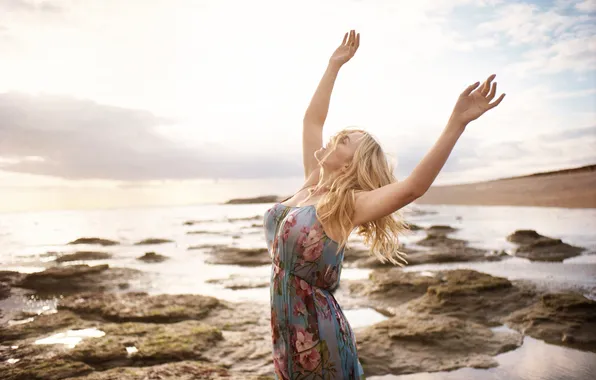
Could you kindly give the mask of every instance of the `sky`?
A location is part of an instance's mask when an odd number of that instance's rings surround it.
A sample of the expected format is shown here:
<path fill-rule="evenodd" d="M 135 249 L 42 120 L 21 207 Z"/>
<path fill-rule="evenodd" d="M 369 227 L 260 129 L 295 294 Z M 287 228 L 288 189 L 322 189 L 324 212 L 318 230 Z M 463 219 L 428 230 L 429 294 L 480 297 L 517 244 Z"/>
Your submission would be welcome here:
<path fill-rule="evenodd" d="M 302 185 L 301 131 L 303 115 L 331 55 L 347 30 L 354 29 L 361 33 L 361 45 L 355 57 L 343 67 L 337 80 L 324 133 L 325 138 L 350 125 L 365 128 L 379 140 L 394 163 L 398 180 L 406 178 L 438 139 L 459 94 L 468 85 L 497 73 L 498 91 L 508 94 L 502 104 L 468 126 L 434 184 L 466 183 L 596 163 L 596 0 L 507 1 L 503 0 L 303 0 L 299 2 L 264 0 L 84 0 L 0 0 L 0 211 L 10 211 L 179 205 L 218 202 L 233 198 L 272 194 L 289 195 Z"/>

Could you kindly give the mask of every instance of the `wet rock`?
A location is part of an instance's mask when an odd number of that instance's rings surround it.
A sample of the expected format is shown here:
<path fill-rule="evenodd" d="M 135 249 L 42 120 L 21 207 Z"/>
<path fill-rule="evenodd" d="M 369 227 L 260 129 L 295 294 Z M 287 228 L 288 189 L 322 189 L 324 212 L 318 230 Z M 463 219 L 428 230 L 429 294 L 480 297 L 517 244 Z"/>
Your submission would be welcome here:
<path fill-rule="evenodd" d="M 268 278 L 261 278 L 245 277 L 238 275 L 233 274 L 226 279 L 213 279 L 205 281 L 211 284 L 217 284 L 221 285 L 225 288 L 233 290 L 247 289 L 256 288 L 262 288 L 267 287 L 271 284 Z"/>
<path fill-rule="evenodd" d="M 4 363 L 0 364 L 0 373 L 2 373 L 2 379 L 7 380 L 56 380 L 85 375 L 91 372 L 93 368 L 83 363 L 79 362 L 53 358 L 50 360 L 46 358 L 24 358 L 13 364 Z"/>
<path fill-rule="evenodd" d="M 367 376 L 396 375 L 423 372 L 448 371 L 463 367 L 486 368 L 497 366 L 497 362 L 492 356 L 515 349 L 521 345 L 522 340 L 519 334 L 508 332 L 494 332 L 485 326 L 456 318 L 440 315 L 402 314 L 356 332 L 359 357 Z"/>
<path fill-rule="evenodd" d="M 5 344 L 13 342 L 17 340 L 35 337 L 57 330 L 67 328 L 71 329 L 86 328 L 89 323 L 79 318 L 76 314 L 66 311 L 54 313 L 42 314 L 38 316 L 28 318 L 22 321 L 23 323 L 10 324 L 0 327 L 0 342 Z"/>
<path fill-rule="evenodd" d="M 77 380 L 145 380 L 162 379 L 191 380 L 199 379 L 212 380 L 273 380 L 273 377 L 265 376 L 260 376 L 255 374 L 234 372 L 212 363 L 197 361 L 187 360 L 145 367 L 123 367 L 102 371 L 93 372 L 87 376 L 77 378 Z"/>
<path fill-rule="evenodd" d="M 16 283 L 20 281 L 24 278 L 25 274 L 20 273 L 15 271 L 0 271 L 0 300 L 4 299 L 9 297 L 11 293 L 11 287 Z"/>
<path fill-rule="evenodd" d="M 369 249 L 359 245 L 357 246 L 347 246 L 344 252 L 344 262 L 348 267 L 367 268 L 375 269 L 376 268 L 389 268 L 396 267 L 396 265 L 388 261 L 382 262 L 375 256 L 370 253 Z M 402 245 L 399 249 L 402 252 L 407 254 L 406 261 L 410 255 L 415 253 L 418 251 Z"/>
<path fill-rule="evenodd" d="M 228 200 L 228 201 L 223 204 L 250 204 L 271 203 L 275 203 L 285 198 L 273 195 L 268 195 L 266 196 L 262 196 L 251 198 L 241 198 Z"/>
<path fill-rule="evenodd" d="M 26 275 L 22 273 L 15 271 L 8 271 L 0 270 L 0 282 L 5 283 L 9 285 L 13 285 L 18 282 L 22 280 Z"/>
<path fill-rule="evenodd" d="M 190 221 L 186 221 L 182 224 L 184 225 L 191 226 L 191 225 L 203 223 L 203 221 L 189 220 Z"/>
<path fill-rule="evenodd" d="M 88 251 L 79 251 L 72 254 L 67 254 L 57 257 L 55 261 L 61 263 L 59 262 L 64 262 L 84 260 L 99 260 L 108 259 L 113 256 L 109 253 L 104 252 Z"/>
<path fill-rule="evenodd" d="M 580 255 L 585 249 L 581 247 L 572 246 L 564 242 L 560 239 L 555 239 L 541 235 L 533 230 L 518 230 L 508 236 L 507 240 L 520 245 L 515 251 L 515 256 L 526 258 L 532 261 L 546 261 L 553 262 L 562 261 L 568 258 Z"/>
<path fill-rule="evenodd" d="M 368 280 L 362 281 L 349 281 L 350 294 L 358 296 L 365 296 L 372 300 L 387 301 L 375 305 L 384 304 L 391 306 L 395 306 L 421 296 L 425 294 L 429 286 L 438 284 L 442 281 L 433 275 L 429 276 L 414 272 L 405 272 L 399 268 L 381 269 L 371 272 Z"/>
<path fill-rule="evenodd" d="M 173 240 L 157 238 L 147 238 L 149 239 L 145 239 L 134 244 L 137 245 L 151 245 L 160 244 L 169 243 L 173 242 Z"/>
<path fill-rule="evenodd" d="M 0 282 L 0 300 L 3 299 L 7 298 L 10 296 L 11 288 L 9 285 L 2 282 Z"/>
<path fill-rule="evenodd" d="M 536 296 L 534 289 L 525 283 L 519 282 L 514 286 L 509 280 L 470 270 L 461 269 L 441 272 L 436 272 L 436 277 L 441 283 L 430 285 L 423 296 L 408 303 L 408 310 L 422 313 L 437 314 L 471 320 L 476 322 L 494 326 L 503 324 L 503 318 L 512 312 L 533 303 Z"/>
<path fill-rule="evenodd" d="M 431 247 L 436 247 L 459 248 L 463 248 L 467 246 L 467 241 L 459 239 L 455 239 L 447 237 L 446 234 L 441 232 L 442 233 L 428 233 L 426 237 L 419 241 L 415 243 L 420 246 Z"/>
<path fill-rule="evenodd" d="M 105 320 L 119 322 L 131 321 L 140 322 L 169 323 L 191 319 L 202 319 L 221 303 L 215 298 L 198 295 L 182 294 L 177 295 L 163 294 L 150 296 L 143 292 L 131 292 L 127 293 L 85 293 L 66 297 L 59 302 L 58 310 L 69 310 L 78 314 L 99 316 Z"/>
<path fill-rule="evenodd" d="M 196 235 L 211 234 L 216 234 L 217 232 L 212 231 L 198 230 L 196 231 L 189 231 L 186 233 L 190 235 L 194 234 Z"/>
<path fill-rule="evenodd" d="M 526 308 L 517 311 L 510 315 L 506 321 L 509 326 L 525 334 L 552 344 L 562 345 L 596 352 L 596 302 L 576 293 L 554 293 L 541 296 L 540 300 Z"/>
<path fill-rule="evenodd" d="M 457 231 L 457 229 L 453 227 L 446 225 L 433 225 L 425 229 L 427 233 L 427 234 L 432 235 L 438 236 L 439 235 L 446 235 L 453 232 Z"/>
<path fill-rule="evenodd" d="M 251 228 L 262 228 L 265 226 L 261 223 L 253 223 L 251 226 Z"/>
<path fill-rule="evenodd" d="M 489 261 L 496 261 L 501 260 L 503 256 L 491 254 L 485 250 L 463 246 L 465 247 L 448 248 L 450 247 L 437 248 L 427 251 L 420 251 L 409 254 L 406 258 L 408 266 L 438 263 L 466 262 Z"/>
<path fill-rule="evenodd" d="M 80 238 L 67 244 L 71 245 L 78 244 L 100 245 L 105 246 L 116 245 L 120 244 L 119 242 L 107 239 L 98 238 L 92 237 L 94 238 Z"/>
<path fill-rule="evenodd" d="M 408 223 L 407 225 L 409 230 L 412 231 L 416 231 L 423 230 L 424 228 L 415 224 L 412 224 Z"/>
<path fill-rule="evenodd" d="M 188 247 L 187 249 L 189 250 L 208 249 L 210 250 L 225 249 L 229 247 L 225 245 L 215 244 L 200 244 L 202 245 L 197 245 Z"/>
<path fill-rule="evenodd" d="M 52 267 L 40 272 L 28 274 L 20 281 L 15 286 L 29 289 L 33 289 L 40 293 L 67 292 L 72 292 L 88 290 L 106 290 L 120 288 L 129 281 L 140 276 L 143 273 L 135 269 L 123 268 L 109 268 L 108 264 L 92 266 L 84 264 L 82 265 L 73 265 L 57 267 Z"/>
<path fill-rule="evenodd" d="M 267 248 L 245 248 L 228 247 L 221 249 L 215 249 L 210 252 L 210 258 L 204 261 L 209 264 L 231 265 L 254 266 L 266 265 L 271 264 L 271 259 Z"/>
<path fill-rule="evenodd" d="M 140 366 L 163 363 L 169 361 L 192 359 L 199 360 L 203 358 L 203 353 L 223 338 L 221 332 L 216 328 L 197 321 L 184 321 L 170 324 L 139 323 L 135 322 L 101 324 L 101 331 L 106 332 L 103 337 L 84 339 L 70 351 L 63 353 L 63 359 L 83 362 L 92 366 L 97 369 L 104 369 L 129 365 Z M 127 352 L 126 347 L 135 347 L 137 351 L 131 355 Z"/>
<path fill-rule="evenodd" d="M 169 259 L 167 256 L 161 255 L 154 252 L 147 252 L 142 256 L 137 258 L 137 260 L 140 260 L 149 263 L 157 263 L 165 261 L 165 260 Z"/>
<path fill-rule="evenodd" d="M 261 220 L 263 219 L 263 215 L 255 215 L 255 216 L 239 218 L 227 218 L 228 223 L 229 222 L 248 221 L 252 221 Z"/>

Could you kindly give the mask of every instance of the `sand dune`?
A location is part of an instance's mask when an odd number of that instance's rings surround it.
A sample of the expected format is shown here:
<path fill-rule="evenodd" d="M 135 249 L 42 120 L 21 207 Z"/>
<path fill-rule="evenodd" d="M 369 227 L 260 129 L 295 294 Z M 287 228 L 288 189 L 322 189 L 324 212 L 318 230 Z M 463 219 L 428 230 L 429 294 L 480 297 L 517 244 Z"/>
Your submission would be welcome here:
<path fill-rule="evenodd" d="M 473 205 L 500 205 L 580 208 L 596 208 L 596 164 L 582 167 L 551 172 L 537 173 L 529 175 L 461 185 L 432 186 L 427 193 L 415 202 L 421 204 L 450 204 Z"/>

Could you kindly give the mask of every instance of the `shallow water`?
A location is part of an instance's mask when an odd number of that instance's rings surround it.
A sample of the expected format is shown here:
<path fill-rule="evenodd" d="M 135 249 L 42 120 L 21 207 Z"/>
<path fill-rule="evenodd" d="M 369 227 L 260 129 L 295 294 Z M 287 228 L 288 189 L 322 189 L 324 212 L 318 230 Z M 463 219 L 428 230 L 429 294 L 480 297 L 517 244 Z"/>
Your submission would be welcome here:
<path fill-rule="evenodd" d="M 51 265 L 56 256 L 50 252 L 70 253 L 87 250 L 113 253 L 112 259 L 68 263 L 108 264 L 112 266 L 136 268 L 149 274 L 150 283 L 133 284 L 134 290 L 143 290 L 153 294 L 166 293 L 172 294 L 185 293 L 209 295 L 232 301 L 251 301 L 267 303 L 269 299 L 269 288 L 230 290 L 206 281 L 212 279 L 223 279 L 236 275 L 269 281 L 270 266 L 248 267 L 205 264 L 209 249 L 188 250 L 192 245 L 217 244 L 247 248 L 264 248 L 263 229 L 252 224 L 262 224 L 262 215 L 271 205 L 212 205 L 81 211 L 55 211 L 0 214 L 0 265 L 3 270 L 16 270 L 29 273 L 42 270 Z M 510 251 L 516 246 L 505 239 L 507 235 L 519 229 L 533 229 L 544 235 L 586 248 L 584 254 L 561 263 L 538 263 L 518 258 L 510 258 L 500 262 L 425 265 L 405 268 L 410 271 L 423 271 L 457 268 L 469 268 L 512 279 L 527 279 L 553 290 L 573 289 L 596 300 L 596 209 L 572 209 L 525 207 L 413 205 L 405 214 L 407 221 L 425 227 L 437 224 L 447 224 L 459 229 L 451 237 L 468 240 L 471 247 Z M 527 337 L 524 346 L 515 351 L 498 356 L 499 368 L 489 370 L 464 369 L 442 374 L 420 374 L 392 378 L 404 380 L 449 379 L 580 379 L 591 371 L 596 374 L 594 354 L 549 345 Z M 0 301 L 1 309 L 25 308 L 30 311 L 41 311 L 55 308 L 56 300 L 39 300 L 35 297 L 24 298 L 13 297 Z M 372 309 L 355 308 L 344 310 L 349 322 L 355 328 L 379 322 L 386 318 Z M 120 245 L 104 247 L 66 244 L 80 237 L 98 237 L 120 241 Z M 135 259 L 150 251 L 168 256 L 170 260 L 160 263 L 145 263 Z M 366 279 L 371 270 L 343 268 L 342 279 Z M 147 238 L 165 238 L 175 241 L 167 244 L 138 246 L 133 243 Z M 415 232 L 401 239 L 409 246 L 424 237 L 424 232 Z M 254 220 L 229 221 L 230 218 L 249 218 L 255 216 Z M 183 225 L 188 220 L 198 221 L 193 225 Z M 187 234 L 198 230 L 200 234 Z"/>
<path fill-rule="evenodd" d="M 553 345 L 525 336 L 523 345 L 516 350 L 495 356 L 498 363 L 497 367 L 484 370 L 482 369 L 464 368 L 448 372 L 420 373 L 408 375 L 394 376 L 393 375 L 368 377 L 369 380 L 593 380 L 596 373 L 596 354 Z"/>

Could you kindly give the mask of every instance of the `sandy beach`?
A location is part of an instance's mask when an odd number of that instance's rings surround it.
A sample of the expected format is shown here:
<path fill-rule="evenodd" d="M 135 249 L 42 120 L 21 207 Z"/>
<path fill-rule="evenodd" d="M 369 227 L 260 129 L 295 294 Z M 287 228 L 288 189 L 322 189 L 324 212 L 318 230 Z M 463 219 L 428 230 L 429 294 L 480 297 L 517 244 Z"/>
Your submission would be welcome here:
<path fill-rule="evenodd" d="M 526 176 L 515 177 L 468 184 L 443 186 L 432 186 L 427 193 L 415 202 L 422 204 L 489 205 L 528 206 L 575 208 L 596 208 L 596 164 L 584 167 L 559 171 L 533 174 Z"/>

